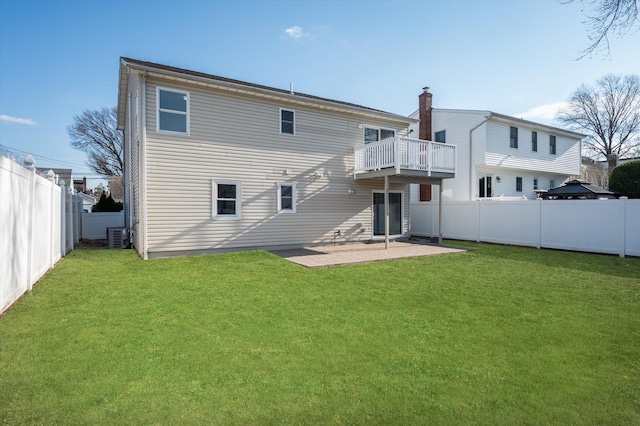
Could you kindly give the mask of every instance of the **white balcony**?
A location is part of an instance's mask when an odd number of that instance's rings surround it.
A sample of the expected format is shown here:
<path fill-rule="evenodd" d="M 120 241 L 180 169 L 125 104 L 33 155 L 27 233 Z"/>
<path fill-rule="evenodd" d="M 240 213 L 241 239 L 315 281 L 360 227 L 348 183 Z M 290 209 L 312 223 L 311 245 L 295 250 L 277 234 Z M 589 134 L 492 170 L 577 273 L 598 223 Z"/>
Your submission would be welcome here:
<path fill-rule="evenodd" d="M 354 178 L 358 179 L 390 175 L 407 175 L 440 178 L 454 178 L 456 171 L 456 146 L 442 143 L 399 137 L 395 137 L 364 145 L 354 149 Z"/>

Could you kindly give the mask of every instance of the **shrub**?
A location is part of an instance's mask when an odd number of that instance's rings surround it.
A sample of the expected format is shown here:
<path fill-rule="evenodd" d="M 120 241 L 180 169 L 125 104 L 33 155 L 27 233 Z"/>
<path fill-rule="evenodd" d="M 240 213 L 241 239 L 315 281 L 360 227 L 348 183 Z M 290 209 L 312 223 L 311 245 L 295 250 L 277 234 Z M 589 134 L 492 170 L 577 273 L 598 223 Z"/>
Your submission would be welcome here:
<path fill-rule="evenodd" d="M 640 198 L 640 160 L 635 160 L 620 165 L 614 168 L 611 173 L 609 179 L 609 189 L 612 191 L 616 191 L 630 198 Z"/>
<path fill-rule="evenodd" d="M 115 202 L 110 194 L 107 198 L 107 196 L 103 193 L 98 202 L 92 208 L 92 212 L 120 212 L 123 208 L 123 204 L 119 202 Z"/>

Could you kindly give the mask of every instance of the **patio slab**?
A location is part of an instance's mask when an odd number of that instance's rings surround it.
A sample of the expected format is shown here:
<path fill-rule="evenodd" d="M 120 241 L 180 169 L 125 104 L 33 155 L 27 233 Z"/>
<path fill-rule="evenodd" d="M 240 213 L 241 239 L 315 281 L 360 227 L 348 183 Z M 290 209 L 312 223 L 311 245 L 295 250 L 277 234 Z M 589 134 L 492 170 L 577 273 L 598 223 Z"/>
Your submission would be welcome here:
<path fill-rule="evenodd" d="M 270 252 L 285 259 L 309 268 L 317 268 L 394 259 L 463 252 L 468 250 L 414 242 L 391 242 L 387 250 L 382 243 L 359 243 L 331 246 L 311 247 L 287 250 L 275 250 Z"/>

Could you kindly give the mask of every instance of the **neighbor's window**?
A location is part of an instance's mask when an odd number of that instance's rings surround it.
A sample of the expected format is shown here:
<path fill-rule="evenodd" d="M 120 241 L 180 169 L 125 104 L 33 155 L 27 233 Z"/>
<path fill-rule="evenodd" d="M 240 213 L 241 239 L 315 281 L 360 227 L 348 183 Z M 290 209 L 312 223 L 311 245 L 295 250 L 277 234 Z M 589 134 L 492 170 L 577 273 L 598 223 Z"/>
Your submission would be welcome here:
<path fill-rule="evenodd" d="M 522 177 L 516 177 L 516 192 L 522 192 Z"/>
<path fill-rule="evenodd" d="M 556 136 L 552 135 L 550 135 L 549 140 L 549 144 L 550 154 L 555 155 L 556 153 Z"/>
<path fill-rule="evenodd" d="M 157 130 L 178 133 L 189 134 L 189 93 L 180 91 L 161 88 L 157 87 Z"/>
<path fill-rule="evenodd" d="M 432 185 L 428 184 L 420 184 L 419 187 L 419 201 L 423 202 L 427 202 L 432 200 Z"/>
<path fill-rule="evenodd" d="M 481 176 L 479 179 L 478 196 L 481 198 L 491 198 L 492 196 L 492 176 Z"/>
<path fill-rule="evenodd" d="M 277 205 L 278 212 L 291 213 L 296 213 L 296 206 L 297 202 L 296 197 L 296 183 L 278 183 L 278 207 Z"/>
<path fill-rule="evenodd" d="M 241 219 L 241 205 L 242 201 L 241 194 L 241 181 L 213 180 L 212 183 L 212 216 L 216 218 Z"/>
<path fill-rule="evenodd" d="M 516 127 L 511 126 L 510 129 L 510 147 L 513 148 L 518 148 L 518 128 Z"/>
<path fill-rule="evenodd" d="M 551 189 L 555 188 L 555 180 L 550 180 L 549 183 L 549 189 Z"/>
<path fill-rule="evenodd" d="M 538 182 L 538 178 L 534 178 L 533 181 L 533 188 L 534 190 L 538 190 L 539 189 Z"/>
<path fill-rule="evenodd" d="M 447 143 L 446 142 L 446 131 L 444 130 L 440 131 L 435 133 L 435 142 Z"/>
<path fill-rule="evenodd" d="M 537 152 L 538 148 L 537 147 L 537 133 L 536 131 L 532 131 L 532 151 Z"/>
<path fill-rule="evenodd" d="M 364 142 L 365 144 L 386 139 L 387 138 L 395 136 L 395 131 L 390 129 L 377 128 L 365 127 L 364 130 Z"/>
<path fill-rule="evenodd" d="M 281 125 L 280 130 L 282 134 L 295 134 L 295 111 L 292 110 L 280 109 L 280 115 Z"/>

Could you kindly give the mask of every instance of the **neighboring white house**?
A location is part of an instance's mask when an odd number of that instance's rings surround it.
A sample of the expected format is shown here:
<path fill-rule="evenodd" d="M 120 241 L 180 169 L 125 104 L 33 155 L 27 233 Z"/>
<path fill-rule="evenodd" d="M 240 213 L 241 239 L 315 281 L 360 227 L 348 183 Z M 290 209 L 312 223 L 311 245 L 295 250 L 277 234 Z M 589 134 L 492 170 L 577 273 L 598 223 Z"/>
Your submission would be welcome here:
<path fill-rule="evenodd" d="M 581 141 L 585 135 L 542 124 L 483 110 L 463 110 L 431 108 L 431 98 L 430 93 L 427 102 L 410 117 L 431 120 L 431 125 L 421 130 L 420 138 L 455 145 L 457 149 L 457 167 L 456 178 L 445 181 L 443 189 L 443 200 L 466 201 L 487 198 L 536 198 L 536 193 L 558 186 L 572 175 L 579 175 L 581 171 Z M 431 195 L 429 188 L 412 186 L 412 202 L 437 200 L 437 194 Z M 416 132 L 419 124 L 412 124 L 411 131 Z"/>
<path fill-rule="evenodd" d="M 437 184 L 455 176 L 456 146 L 406 138 L 409 127 L 418 120 L 357 105 L 133 59 L 121 58 L 118 101 L 118 127 L 125 135 L 125 225 L 131 229 L 133 245 L 142 258 L 254 248 L 296 247 L 410 236 L 409 183 Z"/>

